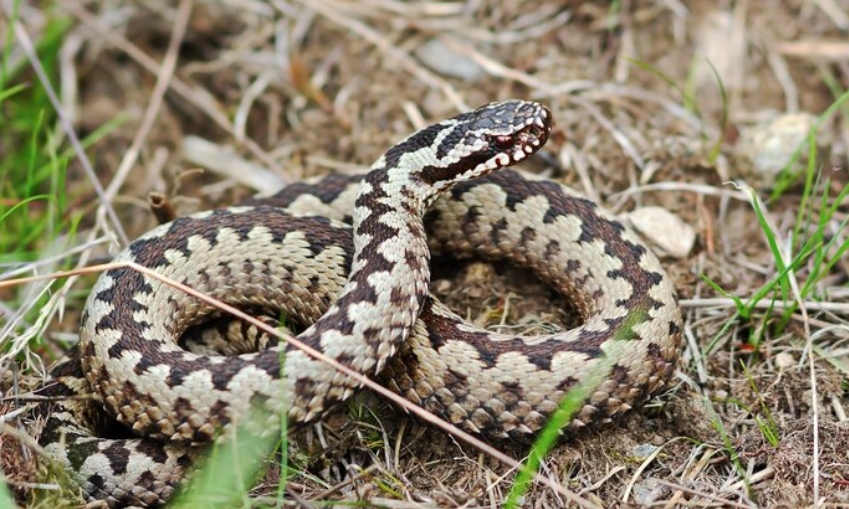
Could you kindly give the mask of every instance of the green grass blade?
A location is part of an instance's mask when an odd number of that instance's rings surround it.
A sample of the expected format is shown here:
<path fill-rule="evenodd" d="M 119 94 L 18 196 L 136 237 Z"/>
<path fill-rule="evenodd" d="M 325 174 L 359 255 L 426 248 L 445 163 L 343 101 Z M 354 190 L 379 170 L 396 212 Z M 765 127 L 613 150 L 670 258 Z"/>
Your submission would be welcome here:
<path fill-rule="evenodd" d="M 682 87 L 672 78 L 646 62 L 632 58 L 627 58 L 626 60 L 640 69 L 648 72 L 664 81 L 668 86 L 678 92 L 681 96 L 684 103 L 684 108 L 693 112 L 697 117 L 701 118 L 701 116 L 694 99 L 692 95 Z"/>
<path fill-rule="evenodd" d="M 8 489 L 7 484 L 5 479 L 5 475 L 0 472 L 0 479 L 3 479 L 0 482 L 0 509 L 14 509 L 18 507 L 14 501 Z"/>
<path fill-rule="evenodd" d="M 720 75 L 710 60 L 705 60 L 713 74 L 719 88 L 721 103 L 720 134 L 710 151 L 708 157 L 709 164 L 714 164 L 721 151 L 723 139 L 723 133 L 727 133 L 729 120 L 728 109 L 728 96 Z"/>
<path fill-rule="evenodd" d="M 272 434 L 261 438 L 239 428 L 234 438 L 224 443 L 213 445 L 209 454 L 192 476 L 192 482 L 169 506 L 191 508 L 199 507 L 218 508 L 238 507 L 247 504 L 247 494 L 255 484 L 262 463 L 278 442 L 278 435 Z"/>
<path fill-rule="evenodd" d="M 550 418 L 534 443 L 525 462 L 520 468 L 514 483 L 503 506 L 506 509 L 521 507 L 523 499 L 541 462 L 556 443 L 561 431 L 572 419 L 590 395 L 601 383 L 622 355 L 626 341 L 632 339 L 636 334 L 633 327 L 648 320 L 648 311 L 636 309 L 626 317 L 615 333 L 610 347 L 605 350 L 603 357 L 583 381 L 568 391 L 562 399 L 557 410 Z"/>
<path fill-rule="evenodd" d="M 750 201 L 761 229 L 765 236 L 769 248 L 778 269 L 782 273 L 787 273 L 787 265 L 786 265 L 774 231 L 768 221 L 760 203 L 760 200 L 753 189 L 749 188 L 745 190 L 749 193 Z M 782 300 L 789 300 L 790 290 L 790 286 L 789 282 L 785 277 L 778 280 L 781 287 Z"/>
<path fill-rule="evenodd" d="M 18 84 L 9 88 L 5 90 L 0 89 L 0 106 L 4 100 L 15 95 L 20 92 L 26 88 L 26 86 L 22 84 Z"/>
<path fill-rule="evenodd" d="M 700 277 L 703 281 L 715 291 L 724 297 L 729 298 L 733 301 L 739 315 L 744 319 L 748 319 L 750 314 L 750 307 L 740 298 L 727 292 L 705 274 L 701 274 Z"/>

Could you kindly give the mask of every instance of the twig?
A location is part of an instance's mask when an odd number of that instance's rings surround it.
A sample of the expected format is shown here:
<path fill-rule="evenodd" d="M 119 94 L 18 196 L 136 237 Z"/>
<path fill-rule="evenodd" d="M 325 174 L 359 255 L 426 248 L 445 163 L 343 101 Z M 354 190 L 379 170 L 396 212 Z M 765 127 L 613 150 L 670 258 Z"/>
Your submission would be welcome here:
<path fill-rule="evenodd" d="M 151 211 L 159 224 L 165 224 L 172 221 L 177 218 L 177 214 L 170 200 L 166 195 L 161 193 L 151 192 L 148 196 L 148 203 Z"/>
<path fill-rule="evenodd" d="M 747 479 L 741 480 L 727 487 L 722 489 L 722 491 L 734 491 L 742 489 L 755 484 L 767 478 L 772 477 L 775 471 L 773 466 L 767 466 L 766 468 L 752 475 Z"/>
<path fill-rule="evenodd" d="M 552 85 L 524 72 L 509 67 L 497 61 L 491 57 L 477 50 L 470 45 L 452 38 L 442 38 L 443 41 L 447 47 L 467 57 L 476 63 L 489 74 L 496 77 L 512 80 L 525 85 L 536 92 L 547 95 L 553 93 L 553 89 Z"/>
<path fill-rule="evenodd" d="M 833 0 L 813 0 L 813 3 L 828 16 L 837 27 L 843 31 L 849 30 L 849 17 L 842 7 Z"/>
<path fill-rule="evenodd" d="M 762 300 L 750 306 L 756 309 L 766 309 L 785 310 L 797 304 L 809 310 L 816 311 L 826 311 L 836 313 L 845 313 L 849 314 L 849 303 L 824 302 L 810 301 L 803 301 L 791 304 L 781 301 L 774 301 Z M 682 299 L 678 302 L 682 307 L 689 308 L 728 307 L 737 307 L 737 302 L 730 298 L 717 297 L 719 298 Z"/>
<path fill-rule="evenodd" d="M 692 184 L 680 182 L 659 182 L 637 186 L 633 186 L 620 192 L 612 193 L 608 198 L 612 200 L 647 191 L 667 191 L 678 192 L 685 191 L 708 196 L 714 196 L 725 197 L 747 202 L 749 201 L 745 194 L 739 191 L 700 184 Z"/>
<path fill-rule="evenodd" d="M 645 168 L 645 162 L 628 137 L 607 118 L 594 103 L 581 97 L 574 96 L 570 100 L 583 107 L 604 129 L 608 131 L 613 138 L 620 146 L 623 150 L 634 162 L 641 171 Z"/>
<path fill-rule="evenodd" d="M 815 59 L 821 59 L 829 61 L 844 61 L 849 53 L 849 43 L 841 41 L 800 40 L 789 42 L 781 42 L 776 45 L 778 51 L 784 55 L 798 57 L 805 57 Z"/>
<path fill-rule="evenodd" d="M 656 479 L 659 484 L 697 496 L 711 500 L 719 503 L 726 507 L 732 507 L 744 509 L 749 509 L 753 506 L 740 503 L 729 500 L 713 495 L 660 479 Z"/>
<path fill-rule="evenodd" d="M 200 137 L 192 135 L 183 137 L 183 155 L 185 160 L 228 178 L 234 179 L 240 183 L 258 191 L 275 192 L 283 187 L 286 182 L 280 175 L 268 170 L 262 166 L 243 158 L 229 147 L 223 147 Z"/>

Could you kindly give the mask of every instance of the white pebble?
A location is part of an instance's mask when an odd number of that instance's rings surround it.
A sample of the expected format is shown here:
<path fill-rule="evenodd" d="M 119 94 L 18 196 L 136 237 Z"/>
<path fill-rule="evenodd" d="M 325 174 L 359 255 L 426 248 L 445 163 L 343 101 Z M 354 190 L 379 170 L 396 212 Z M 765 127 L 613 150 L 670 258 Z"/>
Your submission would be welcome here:
<path fill-rule="evenodd" d="M 796 365 L 797 361 L 791 353 L 787 352 L 779 352 L 775 357 L 775 365 L 780 369 L 787 369 L 792 367 Z"/>
<path fill-rule="evenodd" d="M 483 69 L 475 62 L 464 55 L 458 53 L 447 45 L 439 38 L 433 38 L 415 50 L 415 54 L 426 66 L 439 73 L 447 76 L 460 78 L 468 82 L 475 82 L 483 76 Z"/>
<path fill-rule="evenodd" d="M 738 167 L 739 175 L 732 175 L 732 178 L 743 178 L 751 185 L 756 186 L 771 187 L 782 170 L 790 163 L 795 152 L 802 145 L 800 156 L 795 167 L 804 162 L 808 151 L 806 138 L 817 119 L 807 112 L 781 114 L 767 121 L 742 129 L 737 145 L 737 154 L 742 163 Z M 818 143 L 822 144 L 824 140 L 818 138 Z"/>
<path fill-rule="evenodd" d="M 626 221 L 647 241 L 651 243 L 657 255 L 676 258 L 683 258 L 687 256 L 694 246 L 696 234 L 693 228 L 682 220 L 676 215 L 660 207 L 649 206 L 636 209 L 625 216 Z"/>

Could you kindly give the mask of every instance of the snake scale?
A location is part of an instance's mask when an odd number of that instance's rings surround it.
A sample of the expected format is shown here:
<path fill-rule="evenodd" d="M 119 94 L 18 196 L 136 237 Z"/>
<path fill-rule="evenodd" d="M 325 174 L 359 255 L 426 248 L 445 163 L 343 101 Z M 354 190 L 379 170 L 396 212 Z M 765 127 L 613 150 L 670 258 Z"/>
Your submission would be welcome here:
<path fill-rule="evenodd" d="M 465 430 L 495 439 L 526 438 L 540 429 L 569 389 L 595 375 L 597 385 L 573 419 L 573 427 L 616 416 L 664 388 L 680 353 L 681 319 L 672 284 L 655 257 L 624 226 L 588 200 L 557 183 L 505 168 L 528 158 L 548 140 L 552 115 L 537 103 L 514 100 L 490 104 L 423 129 L 389 149 L 364 176 L 331 175 L 315 181 L 292 184 L 273 197 L 181 218 L 156 228 L 132 243 L 115 261 L 134 261 L 229 304 L 305 326 L 298 339 L 357 372 L 378 376 L 382 384 Z M 170 498 L 206 443 L 241 423 L 252 408 L 263 408 L 268 416 L 259 428 L 275 430 L 282 412 L 293 425 L 313 422 L 357 390 L 357 382 L 292 347 L 277 345 L 258 351 L 248 338 L 218 350 L 197 339 L 188 347 L 183 333 L 216 316 L 216 310 L 177 290 L 127 267 L 102 273 L 89 297 L 83 314 L 79 344 L 51 372 L 51 379 L 39 392 L 53 400 L 41 440 L 47 455 L 69 472 L 87 499 L 103 501 L 111 507 L 160 505 Z M 573 302 L 584 324 L 559 334 L 532 337 L 498 334 L 469 325 L 428 294 L 431 254 L 504 260 L 526 268 Z M 281 350 L 285 375 L 281 378 Z"/>

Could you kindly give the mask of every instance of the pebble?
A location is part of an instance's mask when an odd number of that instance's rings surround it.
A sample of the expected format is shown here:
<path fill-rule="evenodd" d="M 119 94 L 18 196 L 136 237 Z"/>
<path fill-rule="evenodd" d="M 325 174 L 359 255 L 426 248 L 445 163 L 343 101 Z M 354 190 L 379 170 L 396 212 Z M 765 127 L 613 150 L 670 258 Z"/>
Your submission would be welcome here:
<path fill-rule="evenodd" d="M 644 480 L 637 482 L 632 491 L 634 503 L 640 507 L 646 507 L 654 505 L 667 498 L 671 494 L 671 489 L 667 486 L 663 484 L 656 478 L 649 477 Z"/>
<path fill-rule="evenodd" d="M 689 254 L 695 244 L 696 236 L 695 230 L 676 215 L 661 207 L 647 206 L 635 210 L 625 215 L 626 221 L 646 240 L 655 248 L 655 253 L 660 257 L 684 258 Z"/>
<path fill-rule="evenodd" d="M 787 352 L 780 352 L 774 357 L 775 364 L 778 368 L 783 369 L 788 369 L 794 367 L 797 363 L 796 359 L 791 353 Z"/>
<path fill-rule="evenodd" d="M 468 82 L 476 82 L 484 75 L 484 71 L 476 62 L 452 49 L 439 38 L 432 38 L 415 50 L 415 56 L 421 60 L 426 66 L 443 75 L 462 79 Z"/>
<path fill-rule="evenodd" d="M 749 185 L 768 188 L 774 185 L 778 176 L 791 161 L 795 152 L 802 145 L 799 163 L 804 162 L 807 151 L 807 137 L 816 120 L 816 116 L 803 112 L 798 113 L 784 113 L 749 127 L 740 127 L 740 136 L 737 143 L 736 151 L 741 163 L 738 167 L 739 175 L 732 175 L 733 178 L 743 177 Z"/>
<path fill-rule="evenodd" d="M 638 445 L 631 449 L 628 454 L 629 458 L 635 461 L 644 461 L 657 451 L 659 447 L 655 445 L 647 443 L 642 444 Z"/>

